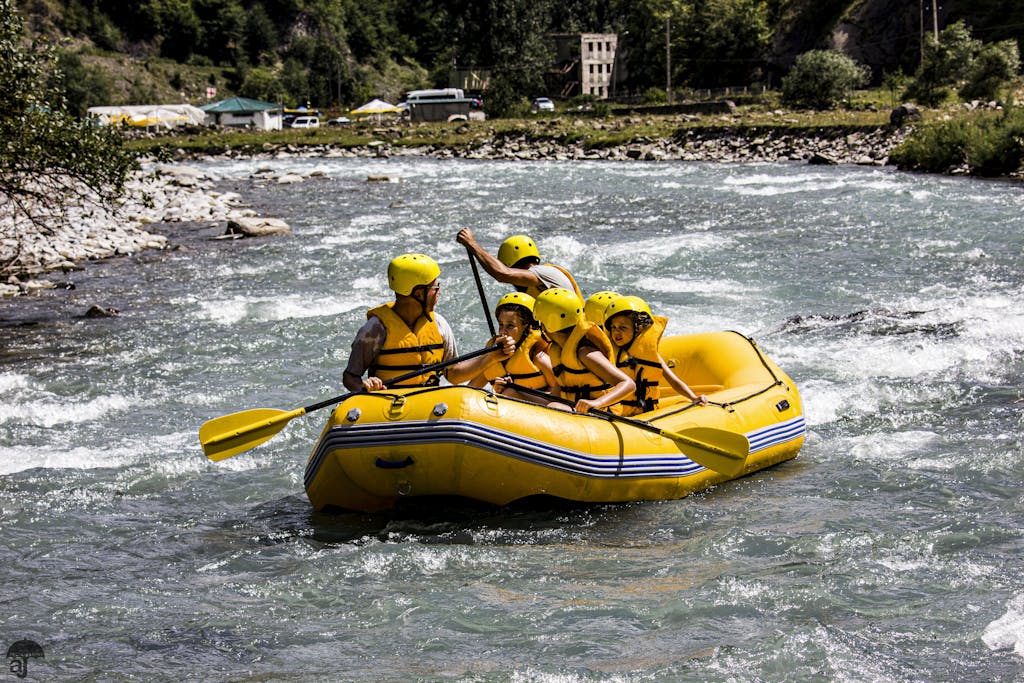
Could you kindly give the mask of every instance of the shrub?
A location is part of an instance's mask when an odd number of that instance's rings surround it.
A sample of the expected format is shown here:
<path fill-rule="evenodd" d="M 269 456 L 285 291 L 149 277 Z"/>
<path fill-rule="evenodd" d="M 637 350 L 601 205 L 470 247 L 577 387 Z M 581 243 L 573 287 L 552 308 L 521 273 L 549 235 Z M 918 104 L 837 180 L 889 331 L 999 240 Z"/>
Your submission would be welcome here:
<path fill-rule="evenodd" d="M 858 64 L 845 54 L 831 50 L 813 50 L 798 56 L 794 66 L 782 81 L 783 102 L 787 105 L 821 110 L 834 108 L 838 102 L 844 98 L 849 91 L 866 83 L 868 76 L 866 68 Z"/>
<path fill-rule="evenodd" d="M 978 133 L 974 120 L 954 120 L 918 127 L 914 134 L 890 153 L 890 160 L 902 169 L 936 172 L 948 172 L 961 167 L 966 163 L 968 149 L 971 144 L 971 138 Z"/>
<path fill-rule="evenodd" d="M 1024 159 L 1024 112 L 1011 107 L 1001 117 L 994 119 L 980 115 L 970 119 L 946 121 L 922 127 L 891 153 L 890 159 L 901 168 L 934 172 L 948 172 L 965 168 L 972 174 L 984 176 L 1006 175 L 1020 170 Z"/>
<path fill-rule="evenodd" d="M 965 100 L 981 99 L 986 100 L 997 99 L 1000 89 L 1010 82 L 1016 75 L 1020 66 L 1020 58 L 1017 43 L 1013 39 L 984 45 L 973 60 L 967 76 L 967 82 L 960 90 L 960 97 Z"/>
<path fill-rule="evenodd" d="M 1006 111 L 1004 116 L 983 126 L 981 132 L 966 150 L 967 161 L 972 173 L 983 176 L 996 176 L 1007 175 L 1020 169 L 1024 160 L 1024 111 L 1011 108 Z"/>

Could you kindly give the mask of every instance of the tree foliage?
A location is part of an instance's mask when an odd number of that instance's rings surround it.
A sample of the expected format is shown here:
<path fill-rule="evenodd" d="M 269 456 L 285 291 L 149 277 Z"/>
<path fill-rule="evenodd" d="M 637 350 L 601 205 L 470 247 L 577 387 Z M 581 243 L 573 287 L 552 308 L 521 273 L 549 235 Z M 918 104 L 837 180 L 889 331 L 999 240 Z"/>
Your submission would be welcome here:
<path fill-rule="evenodd" d="M 4 92 L 4 103 L 0 110 L 0 200 L 6 213 L 37 218 L 41 212 L 58 213 L 64 202 L 75 196 L 99 201 L 112 200 L 120 194 L 128 175 L 136 167 L 135 157 L 122 148 L 120 135 L 115 131 L 88 126 L 68 111 L 65 100 L 51 89 L 62 80 L 57 64 L 57 53 L 51 47 L 24 43 L 22 20 L 12 0 L 0 0 L 0 63 L 5 65 L 0 71 L 0 92 Z"/>
<path fill-rule="evenodd" d="M 782 79 L 782 101 L 794 107 L 803 107 L 822 110 L 832 108 L 853 89 L 866 83 L 868 78 L 867 69 L 858 64 L 845 54 L 832 50 L 813 50 L 798 56 L 792 70 Z"/>

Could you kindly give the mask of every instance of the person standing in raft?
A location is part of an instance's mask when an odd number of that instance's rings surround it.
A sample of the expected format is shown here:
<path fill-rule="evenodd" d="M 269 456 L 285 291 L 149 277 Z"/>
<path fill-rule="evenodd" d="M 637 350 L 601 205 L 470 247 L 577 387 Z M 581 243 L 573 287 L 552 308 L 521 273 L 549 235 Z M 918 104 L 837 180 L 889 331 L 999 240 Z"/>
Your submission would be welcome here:
<path fill-rule="evenodd" d="M 395 300 L 370 309 L 367 313 L 368 320 L 359 330 L 353 340 L 348 364 L 344 372 L 343 383 L 350 391 L 375 391 L 385 389 L 385 382 L 395 377 L 458 356 L 457 347 L 451 328 L 445 319 L 434 311 L 439 295 L 440 268 L 434 260 L 422 254 L 403 254 L 390 261 L 387 272 L 389 288 L 395 293 Z M 442 371 L 450 383 L 457 384 L 476 376 L 487 366 L 510 357 L 515 349 L 514 339 L 500 335 L 495 340 L 504 347 L 487 354 L 452 365 Z M 440 374 L 425 374 L 404 381 L 400 386 L 437 385 L 440 381 Z"/>
<path fill-rule="evenodd" d="M 638 296 L 619 296 L 608 303 L 604 311 L 605 326 L 615 350 L 615 365 L 633 379 L 635 386 L 634 394 L 624 399 L 614 408 L 614 412 L 624 416 L 631 416 L 654 410 L 658 407 L 660 395 L 659 383 L 663 377 L 678 394 L 702 405 L 707 405 L 707 396 L 698 395 L 670 369 L 658 350 L 660 340 L 667 324 L 667 318 L 653 315 L 647 303 Z"/>
<path fill-rule="evenodd" d="M 511 292 L 502 296 L 495 309 L 498 334 L 515 339 L 515 351 L 509 358 L 492 364 L 469 382 L 469 386 L 484 387 L 489 381 L 497 393 L 518 398 L 528 398 L 505 386 L 510 382 L 529 388 L 549 393 L 557 392 L 558 388 L 550 359 L 546 351 L 549 345 L 543 338 L 533 316 L 534 298 L 527 294 L 519 292 Z"/>
<path fill-rule="evenodd" d="M 583 295 L 572 275 L 563 267 L 553 264 L 542 264 L 538 248 L 533 240 L 525 235 L 515 235 L 506 239 L 499 247 L 497 258 L 482 248 L 475 240 L 472 230 L 464 227 L 457 235 L 457 241 L 467 247 L 471 253 L 481 264 L 486 272 L 497 281 L 514 286 L 518 291 L 526 293 L 535 298 L 542 292 L 559 286 L 575 293 L 582 300 Z"/>
<path fill-rule="evenodd" d="M 548 351 L 562 398 L 573 400 L 576 412 L 585 413 L 592 409 L 609 406 L 632 394 L 635 388 L 634 381 L 612 363 L 612 344 L 599 326 L 585 319 L 583 301 L 571 291 L 563 288 L 552 288 L 541 293 L 534 304 L 534 316 L 551 343 Z"/>

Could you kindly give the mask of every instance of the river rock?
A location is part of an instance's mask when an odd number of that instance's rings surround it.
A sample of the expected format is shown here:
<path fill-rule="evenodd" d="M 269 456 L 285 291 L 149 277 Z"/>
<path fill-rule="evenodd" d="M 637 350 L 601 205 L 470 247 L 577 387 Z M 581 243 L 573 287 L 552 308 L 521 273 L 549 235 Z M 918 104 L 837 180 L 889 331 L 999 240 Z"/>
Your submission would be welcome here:
<path fill-rule="evenodd" d="M 290 227 L 283 221 L 279 219 L 263 217 L 237 217 L 229 220 L 225 235 L 242 235 L 246 237 L 256 237 L 287 234 L 291 233 Z"/>
<path fill-rule="evenodd" d="M 890 117 L 890 123 L 895 127 L 899 127 L 909 122 L 921 121 L 923 118 L 922 114 L 916 105 L 912 103 L 904 103 L 892 110 Z"/>
<path fill-rule="evenodd" d="M 99 318 L 114 317 L 118 316 L 120 312 L 119 309 L 112 307 L 104 307 L 94 304 L 85 312 L 85 317 L 90 318 Z"/>

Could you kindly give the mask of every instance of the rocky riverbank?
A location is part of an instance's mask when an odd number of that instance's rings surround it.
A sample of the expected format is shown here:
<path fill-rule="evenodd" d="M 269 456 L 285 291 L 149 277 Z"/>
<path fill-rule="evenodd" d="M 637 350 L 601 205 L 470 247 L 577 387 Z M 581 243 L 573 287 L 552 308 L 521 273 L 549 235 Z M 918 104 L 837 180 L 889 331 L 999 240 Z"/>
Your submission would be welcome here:
<path fill-rule="evenodd" d="M 225 223 L 227 234 L 263 235 L 289 231 L 280 221 L 258 218 L 236 193 L 216 191 L 214 178 L 184 163 L 148 164 L 130 180 L 126 194 L 116 206 L 78 205 L 68 206 L 63 220 L 55 216 L 47 223 L 54 228 L 44 231 L 24 220 L 0 215 L 0 296 L 13 296 L 56 286 L 51 274 L 81 268 L 83 262 L 134 253 L 146 249 L 168 249 L 167 238 L 147 231 L 146 225 L 157 222 L 187 222 Z M 542 136 L 523 134 L 486 137 L 464 146 L 429 145 L 403 146 L 389 129 L 381 129 L 372 143 L 357 147 L 322 145 L 266 144 L 256 154 L 230 150 L 220 156 L 235 157 L 243 155 L 267 160 L 262 178 L 279 182 L 301 182 L 303 178 L 274 174 L 272 160 L 296 156 L 333 158 L 356 157 L 427 156 L 446 158 L 525 160 L 559 160 L 713 161 L 718 163 L 795 161 L 807 163 L 885 165 L 891 150 L 906 138 L 910 128 L 844 129 L 821 129 L 817 132 L 765 127 L 741 129 L 687 129 L 670 138 L 633 139 L 625 143 L 597 147 L 586 145 L 570 135 Z M 191 154 L 179 149 L 174 155 L 179 162 L 210 156 Z M 618 122 L 606 124 L 614 131 Z"/>

